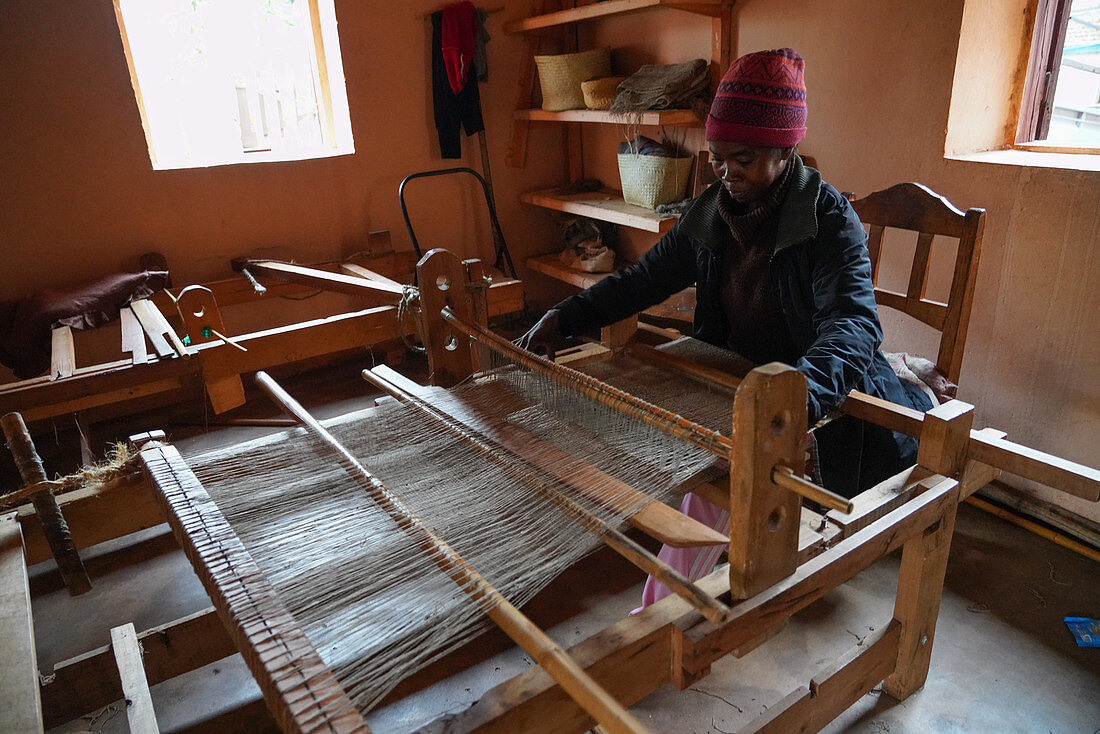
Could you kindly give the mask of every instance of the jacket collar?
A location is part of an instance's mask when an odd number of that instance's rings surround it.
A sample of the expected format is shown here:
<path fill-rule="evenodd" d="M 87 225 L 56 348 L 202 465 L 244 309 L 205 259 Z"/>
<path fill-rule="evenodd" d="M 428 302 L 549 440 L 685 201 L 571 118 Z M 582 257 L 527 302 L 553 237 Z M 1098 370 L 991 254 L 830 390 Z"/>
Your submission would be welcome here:
<path fill-rule="evenodd" d="M 822 183 L 820 173 L 815 169 L 805 166 L 798 155 L 794 154 L 794 172 L 790 190 L 779 208 L 779 222 L 775 248 L 773 254 L 793 245 L 816 238 L 818 232 L 817 203 Z M 726 240 L 725 231 L 727 227 L 718 210 L 722 186 L 719 181 L 707 189 L 681 218 L 679 226 L 681 231 L 711 250 L 718 250 Z"/>

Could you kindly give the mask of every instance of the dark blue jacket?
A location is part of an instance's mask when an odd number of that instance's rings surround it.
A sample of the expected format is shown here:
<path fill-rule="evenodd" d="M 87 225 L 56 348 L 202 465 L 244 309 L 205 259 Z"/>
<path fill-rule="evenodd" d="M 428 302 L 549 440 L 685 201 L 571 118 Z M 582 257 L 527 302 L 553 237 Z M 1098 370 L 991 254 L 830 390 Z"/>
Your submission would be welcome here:
<path fill-rule="evenodd" d="M 883 336 L 875 304 L 866 234 L 849 202 L 795 156 L 792 187 L 779 207 L 777 237 L 771 260 L 772 280 L 794 341 L 802 356 L 793 366 L 809 379 L 808 412 L 810 425 L 838 406 L 853 388 L 921 411 L 932 407 L 923 394 L 902 386 L 878 348 Z M 557 305 L 562 333 L 573 336 L 615 322 L 659 303 L 693 283 L 698 287 L 693 332 L 694 337 L 725 348 L 727 328 L 720 297 L 722 263 L 730 233 L 718 210 L 719 182 L 703 193 L 670 231 L 636 263 Z M 850 497 L 915 462 L 916 440 L 846 416 L 817 430 L 824 485 Z"/>

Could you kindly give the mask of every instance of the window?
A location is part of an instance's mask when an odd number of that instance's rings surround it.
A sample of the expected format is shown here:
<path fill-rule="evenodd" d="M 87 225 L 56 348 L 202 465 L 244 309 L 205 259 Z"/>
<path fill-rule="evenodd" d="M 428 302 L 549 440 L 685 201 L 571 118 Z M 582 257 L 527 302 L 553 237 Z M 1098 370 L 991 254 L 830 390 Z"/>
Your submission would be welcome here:
<path fill-rule="evenodd" d="M 1016 139 L 1017 147 L 1043 151 L 1100 152 L 1100 0 L 1039 0 L 1028 73 Z"/>
<path fill-rule="evenodd" d="M 163 169 L 321 157 L 354 152 L 332 0 L 115 0 L 115 9 L 153 167 Z"/>

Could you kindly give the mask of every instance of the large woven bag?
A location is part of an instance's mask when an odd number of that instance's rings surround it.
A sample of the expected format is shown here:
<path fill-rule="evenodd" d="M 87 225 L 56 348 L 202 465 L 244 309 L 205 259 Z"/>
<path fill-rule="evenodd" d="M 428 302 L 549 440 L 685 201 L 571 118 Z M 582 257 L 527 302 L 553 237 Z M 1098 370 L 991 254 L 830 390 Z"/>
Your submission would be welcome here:
<path fill-rule="evenodd" d="M 543 101 L 542 109 L 549 111 L 557 111 L 586 108 L 581 88 L 581 83 L 590 79 L 610 76 L 610 49 L 605 47 L 583 52 L 554 55 L 536 55 L 534 58 L 538 69 Z"/>
<path fill-rule="evenodd" d="M 619 172 L 624 199 L 628 203 L 652 209 L 659 205 L 683 200 L 689 178 L 692 164 L 692 157 L 674 158 L 661 156 L 630 153 L 619 153 L 618 158 Z"/>

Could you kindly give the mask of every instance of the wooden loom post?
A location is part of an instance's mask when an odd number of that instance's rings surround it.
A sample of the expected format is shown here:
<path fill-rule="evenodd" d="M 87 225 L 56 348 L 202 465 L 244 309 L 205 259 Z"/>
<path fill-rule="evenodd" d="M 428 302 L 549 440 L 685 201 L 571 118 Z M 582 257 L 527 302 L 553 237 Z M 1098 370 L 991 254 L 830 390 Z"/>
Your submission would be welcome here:
<path fill-rule="evenodd" d="M 884 681 L 885 692 L 901 701 L 921 687 L 927 677 L 946 568 L 957 509 L 957 500 L 946 508 L 941 520 L 907 542 L 903 549 L 894 614 L 894 619 L 902 624 L 897 661 L 893 671 Z M 950 401 L 929 411 L 925 416 L 917 461 L 927 468 L 946 476 L 959 476 L 966 463 L 966 452 L 973 416 L 973 407 L 959 401 Z"/>
<path fill-rule="evenodd" d="M 20 527 L 14 512 L 0 514 L 0 641 L 0 689 L 4 697 L 4 704 L 0 709 L 0 731 L 25 732 L 43 732 L 43 709 L 40 696 L 40 674 L 35 648 L 35 639 L 29 583 Z"/>
<path fill-rule="evenodd" d="M 418 542 L 434 563 L 477 603 L 490 619 L 537 662 L 581 706 L 606 730 L 615 734 L 642 733 L 648 730 L 616 700 L 601 687 L 556 643 L 471 567 L 465 559 L 431 529 L 398 497 L 375 477 L 296 401 L 263 371 L 256 373 L 256 381 L 284 411 L 298 419 L 336 454 L 340 464 L 379 505 L 412 537 Z"/>
<path fill-rule="evenodd" d="M 71 595 L 78 595 L 89 591 L 92 587 L 88 574 L 74 544 L 68 525 L 51 490 L 47 488 L 32 495 L 31 499 L 60 572 Z M 43 465 L 20 413 L 13 412 L 5 415 L 0 420 L 6 440 L 14 458 L 23 482 L 28 486 L 48 481 Z"/>
<path fill-rule="evenodd" d="M 416 265 L 420 299 L 421 319 L 432 384 L 449 388 L 467 378 L 474 370 L 474 354 L 468 340 L 460 337 L 455 331 L 436 316 L 446 307 L 468 319 L 474 314 L 474 302 L 467 285 L 469 276 L 467 268 L 457 256 L 443 249 L 432 249 Z"/>
<path fill-rule="evenodd" d="M 772 478 L 776 465 L 795 467 L 803 462 L 803 438 L 805 433 L 807 384 L 805 378 L 791 367 L 776 362 L 754 369 L 742 382 L 734 399 L 730 483 L 730 586 L 732 599 L 747 599 L 793 573 L 797 566 L 798 538 L 801 501 L 799 495 L 776 484 Z"/>
<path fill-rule="evenodd" d="M 492 283 L 492 275 L 491 271 L 482 260 L 476 259 L 463 260 L 463 265 L 466 269 L 466 285 L 471 301 L 471 320 L 480 324 L 488 324 L 489 308 L 488 291 Z M 479 345 L 471 345 L 471 357 L 474 371 L 485 371 L 491 367 L 489 350 Z"/>

